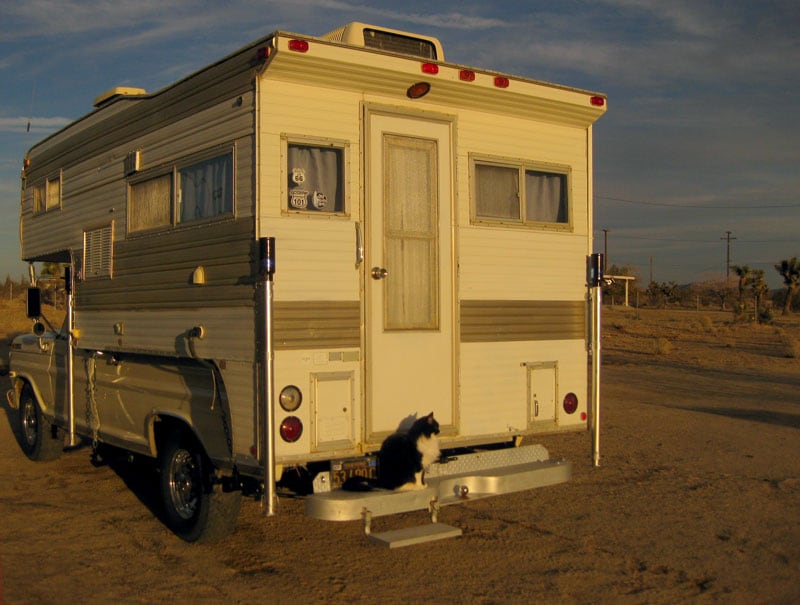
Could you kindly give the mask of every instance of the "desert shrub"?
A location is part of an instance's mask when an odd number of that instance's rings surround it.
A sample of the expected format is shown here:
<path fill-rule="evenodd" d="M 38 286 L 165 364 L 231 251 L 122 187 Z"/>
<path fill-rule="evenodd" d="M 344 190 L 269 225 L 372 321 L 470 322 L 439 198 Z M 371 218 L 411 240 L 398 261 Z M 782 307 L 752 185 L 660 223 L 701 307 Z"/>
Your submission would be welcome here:
<path fill-rule="evenodd" d="M 705 315 L 700 317 L 700 325 L 703 330 L 707 333 L 714 334 L 716 331 L 713 321 L 709 316 Z"/>
<path fill-rule="evenodd" d="M 670 341 L 663 337 L 656 337 L 654 340 L 654 353 L 657 355 L 666 355 L 670 353 L 672 349 L 672 345 Z"/>
<path fill-rule="evenodd" d="M 776 330 L 777 337 L 779 342 L 783 348 L 785 357 L 795 359 L 800 358 L 800 341 L 789 334 L 786 330 L 780 328 Z"/>

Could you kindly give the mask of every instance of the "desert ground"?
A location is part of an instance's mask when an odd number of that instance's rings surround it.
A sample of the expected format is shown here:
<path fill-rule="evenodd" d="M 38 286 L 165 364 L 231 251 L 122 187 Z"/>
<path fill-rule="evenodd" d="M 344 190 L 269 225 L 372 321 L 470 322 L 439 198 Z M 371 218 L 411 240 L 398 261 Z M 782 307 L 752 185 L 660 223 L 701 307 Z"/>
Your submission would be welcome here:
<path fill-rule="evenodd" d="M 70 452 L 54 463 L 32 463 L 22 454 L 15 438 L 16 411 L 0 403 L 0 602 L 5 603 L 651 603 L 800 603 L 800 318 L 777 317 L 772 325 L 733 324 L 730 312 L 612 308 L 604 314 L 600 466 L 593 466 L 589 431 L 536 438 L 552 453 L 573 462 L 573 479 L 564 484 L 442 508 L 440 521 L 463 529 L 462 537 L 393 550 L 366 540 L 359 522 L 331 523 L 304 517 L 302 499 L 280 498 L 276 516 L 263 517 L 257 502 L 246 499 L 235 535 L 217 544 L 186 544 L 161 524 L 150 466 L 122 461 L 95 467 L 86 448 Z M 426 513 L 374 520 L 374 531 L 427 523 Z"/>

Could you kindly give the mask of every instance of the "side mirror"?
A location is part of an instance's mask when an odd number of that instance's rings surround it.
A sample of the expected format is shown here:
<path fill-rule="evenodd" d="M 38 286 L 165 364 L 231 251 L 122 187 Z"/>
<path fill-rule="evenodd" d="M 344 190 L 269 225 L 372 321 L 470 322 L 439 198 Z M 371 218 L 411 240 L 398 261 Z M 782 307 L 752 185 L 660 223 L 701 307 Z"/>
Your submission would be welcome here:
<path fill-rule="evenodd" d="M 36 321 L 33 326 L 33 331 L 34 335 L 40 338 L 45 335 L 46 329 L 45 324 L 40 321 Z"/>
<path fill-rule="evenodd" d="M 41 316 L 41 289 L 34 287 L 32 287 L 27 289 L 27 303 L 26 314 L 28 318 L 37 319 Z"/>

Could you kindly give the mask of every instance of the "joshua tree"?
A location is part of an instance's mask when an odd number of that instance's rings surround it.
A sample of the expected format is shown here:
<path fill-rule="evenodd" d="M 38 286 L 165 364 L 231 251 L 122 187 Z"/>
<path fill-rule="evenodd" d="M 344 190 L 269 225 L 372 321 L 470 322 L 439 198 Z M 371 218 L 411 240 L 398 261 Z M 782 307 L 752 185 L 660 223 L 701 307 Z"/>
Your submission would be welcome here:
<path fill-rule="evenodd" d="M 795 256 L 790 259 L 782 261 L 774 266 L 776 270 L 781 276 L 787 289 L 783 310 L 783 314 L 790 313 L 792 302 L 795 297 L 797 292 L 800 287 L 800 262 Z"/>
<path fill-rule="evenodd" d="M 738 312 L 743 312 L 745 304 L 744 301 L 744 296 L 745 290 L 749 283 L 750 283 L 752 271 L 749 266 L 744 265 L 742 266 L 731 266 L 732 269 L 738 277 Z"/>

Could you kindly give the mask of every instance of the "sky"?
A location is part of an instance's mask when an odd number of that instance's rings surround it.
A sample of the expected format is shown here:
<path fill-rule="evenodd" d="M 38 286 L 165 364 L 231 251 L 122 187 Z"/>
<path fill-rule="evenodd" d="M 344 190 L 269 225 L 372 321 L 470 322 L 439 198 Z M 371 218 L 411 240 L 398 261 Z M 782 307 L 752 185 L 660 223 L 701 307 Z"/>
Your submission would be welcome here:
<path fill-rule="evenodd" d="M 800 254 L 800 4 L 797 0 L 553 0 L 439 0 L 370 1 L 366 0 L 30 0 L 23 2 L 0 0 L 0 217 L 0 278 L 27 274 L 26 265 L 19 261 L 18 226 L 20 171 L 26 149 L 68 123 L 90 112 L 94 97 L 115 86 L 135 86 L 154 92 L 277 29 L 318 36 L 354 20 L 435 36 L 441 40 L 448 61 L 608 94 L 608 111 L 594 127 L 595 252 L 607 252 L 608 266 L 630 266 L 644 286 L 649 281 L 686 283 L 725 277 L 728 249 L 731 263 L 763 270 L 771 287 L 782 285 L 774 264 Z"/>

